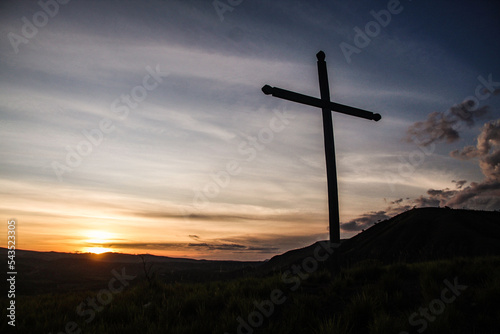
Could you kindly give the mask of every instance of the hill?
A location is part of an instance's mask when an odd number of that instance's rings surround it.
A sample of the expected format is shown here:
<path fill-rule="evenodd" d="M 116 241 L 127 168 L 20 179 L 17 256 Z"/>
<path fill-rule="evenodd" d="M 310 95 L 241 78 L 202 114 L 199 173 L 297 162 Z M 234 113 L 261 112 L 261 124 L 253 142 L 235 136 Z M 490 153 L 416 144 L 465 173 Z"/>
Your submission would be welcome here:
<path fill-rule="evenodd" d="M 500 212 L 449 209 L 445 208 L 419 208 L 407 211 L 392 218 L 376 224 L 359 234 L 349 239 L 341 240 L 341 245 L 339 249 L 340 257 L 343 265 L 351 265 L 360 261 L 375 260 L 387 264 L 401 262 L 413 262 L 462 257 L 500 255 Z M 300 262 L 307 257 L 314 256 L 313 252 L 321 244 L 319 242 L 304 248 L 289 251 L 281 255 L 276 256 L 259 268 L 259 272 L 278 271 Z"/>
<path fill-rule="evenodd" d="M 361 260 L 374 259 L 387 263 L 402 262 L 411 262 L 450 258 L 464 256 L 475 256 L 500 255 L 500 212 L 477 211 L 440 208 L 422 208 L 411 210 L 379 223 L 343 243 L 341 247 L 341 252 L 344 259 L 350 262 L 357 262 Z"/>

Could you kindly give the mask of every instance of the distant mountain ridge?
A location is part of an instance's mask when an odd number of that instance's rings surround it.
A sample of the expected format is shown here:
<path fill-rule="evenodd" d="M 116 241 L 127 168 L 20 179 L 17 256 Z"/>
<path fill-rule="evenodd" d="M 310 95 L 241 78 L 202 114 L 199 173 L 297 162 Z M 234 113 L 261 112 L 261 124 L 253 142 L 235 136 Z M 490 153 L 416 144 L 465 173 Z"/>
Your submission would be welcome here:
<path fill-rule="evenodd" d="M 340 263 L 348 266 L 364 260 L 375 260 L 383 263 L 412 262 L 460 257 L 500 255 L 500 212 L 493 212 L 439 208 L 420 208 L 407 211 L 385 221 L 376 224 L 359 234 L 347 240 L 342 240 L 338 251 Z M 109 253 L 99 255 L 16 250 L 17 269 L 19 274 L 17 283 L 21 294 L 61 291 L 77 289 L 100 289 L 111 277 L 111 271 L 126 268 L 126 272 L 131 275 L 144 276 L 142 260 L 137 255 Z M 158 276 L 164 281 L 200 281 L 229 279 L 249 275 L 266 275 L 271 272 L 285 270 L 311 256 L 324 240 L 303 248 L 295 249 L 273 257 L 268 261 L 243 262 L 237 261 L 215 261 L 188 259 L 146 255 L 147 262 L 152 264 Z M 0 253 L 6 256 L 7 250 L 0 247 Z"/>
<path fill-rule="evenodd" d="M 114 253 L 95 254 L 85 253 L 40 252 L 25 250 L 16 250 L 16 268 L 18 273 L 16 283 L 18 294 L 32 294 L 48 292 L 62 292 L 72 290 L 86 290 L 101 289 L 113 276 L 113 270 L 120 272 L 123 268 L 128 275 L 144 277 L 144 269 L 141 257 L 137 255 Z M 165 281 L 189 281 L 193 282 L 210 280 L 227 279 L 242 275 L 249 270 L 261 264 L 261 262 L 225 261 L 215 261 L 165 257 L 144 254 L 147 266 L 152 265 L 152 269 L 158 277 Z M 7 248 L 0 248 L 0 255 L 7 258 Z"/>

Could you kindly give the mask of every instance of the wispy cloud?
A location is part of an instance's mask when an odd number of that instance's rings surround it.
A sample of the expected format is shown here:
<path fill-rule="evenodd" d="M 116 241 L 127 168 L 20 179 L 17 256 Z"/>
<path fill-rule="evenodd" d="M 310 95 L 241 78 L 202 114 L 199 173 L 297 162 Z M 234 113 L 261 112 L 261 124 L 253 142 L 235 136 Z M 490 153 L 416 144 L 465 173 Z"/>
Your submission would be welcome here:
<path fill-rule="evenodd" d="M 448 143 L 456 142 L 460 137 L 458 127 L 465 124 L 468 127 L 472 127 L 477 119 L 479 119 L 487 114 L 489 110 L 488 106 L 476 107 L 474 100 L 466 100 L 461 103 L 453 106 L 447 112 L 434 112 L 429 114 L 426 121 L 417 122 L 408 128 L 406 139 L 409 142 L 413 142 L 419 145 L 427 146 L 437 141 L 445 141 Z"/>

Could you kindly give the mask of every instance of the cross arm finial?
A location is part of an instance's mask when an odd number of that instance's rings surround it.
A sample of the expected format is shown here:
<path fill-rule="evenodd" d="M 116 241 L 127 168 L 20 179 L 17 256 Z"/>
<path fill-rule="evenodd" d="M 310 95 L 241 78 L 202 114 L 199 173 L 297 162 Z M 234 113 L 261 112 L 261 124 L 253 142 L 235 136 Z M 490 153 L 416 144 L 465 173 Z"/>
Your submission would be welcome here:
<path fill-rule="evenodd" d="M 319 51 L 316 55 L 317 59 L 320 61 L 324 61 L 326 56 L 324 52 L 323 51 Z"/>

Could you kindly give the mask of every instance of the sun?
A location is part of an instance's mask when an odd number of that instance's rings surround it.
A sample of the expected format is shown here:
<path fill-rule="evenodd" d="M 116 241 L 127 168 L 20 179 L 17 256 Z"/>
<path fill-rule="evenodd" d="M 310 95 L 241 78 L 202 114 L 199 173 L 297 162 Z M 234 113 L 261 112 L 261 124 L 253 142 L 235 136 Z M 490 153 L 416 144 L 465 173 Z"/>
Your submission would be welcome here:
<path fill-rule="evenodd" d="M 86 248 L 86 252 L 92 253 L 95 254 L 100 254 L 113 251 L 109 248 L 101 247 L 88 247 L 90 248 Z"/>
<path fill-rule="evenodd" d="M 100 230 L 91 230 L 93 231 L 88 231 L 84 233 L 86 239 L 82 240 L 91 246 L 84 248 L 85 252 L 88 252 L 96 254 L 101 254 L 106 252 L 110 252 L 114 251 L 110 248 L 102 246 L 105 244 L 109 244 L 114 239 L 114 234 L 106 231 Z"/>

